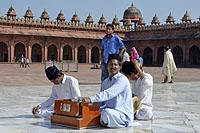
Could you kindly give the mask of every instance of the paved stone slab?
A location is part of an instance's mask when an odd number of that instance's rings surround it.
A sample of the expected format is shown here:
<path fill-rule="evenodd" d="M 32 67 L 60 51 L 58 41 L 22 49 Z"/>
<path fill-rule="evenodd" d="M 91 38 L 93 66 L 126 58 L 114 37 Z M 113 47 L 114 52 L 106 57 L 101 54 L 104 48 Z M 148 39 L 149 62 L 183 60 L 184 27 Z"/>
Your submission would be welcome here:
<path fill-rule="evenodd" d="M 33 106 L 45 100 L 50 95 L 51 87 L 52 86 L 0 86 L 0 132 L 15 132 L 42 133 L 46 132 L 50 133 L 54 133 L 58 132 L 60 133 L 73 132 L 113 132 L 117 133 L 126 132 L 130 133 L 135 132 L 139 133 L 146 132 L 158 132 L 156 133 L 165 132 L 176 132 L 195 133 L 200 131 L 200 110 L 199 112 L 200 104 L 199 105 L 200 97 L 198 96 L 200 93 L 200 82 L 190 82 L 184 83 L 180 82 L 173 84 L 167 84 L 155 83 L 154 86 L 153 99 L 154 109 L 154 113 L 155 119 L 152 121 L 135 121 L 135 124 L 141 124 L 140 126 L 136 126 L 128 128 L 115 129 L 97 128 L 78 130 L 71 128 L 56 125 L 52 125 L 49 120 L 40 119 L 33 118 L 31 114 L 31 110 Z M 90 96 L 95 94 L 100 88 L 100 84 L 94 85 L 80 85 L 82 96 Z"/>
<path fill-rule="evenodd" d="M 152 121 L 135 121 L 136 123 L 141 125 L 128 128 L 116 129 L 94 128 L 90 129 L 76 130 L 74 129 L 51 124 L 49 120 L 37 119 L 33 118 L 31 112 L 33 106 L 47 99 L 51 91 L 51 83 L 47 79 L 44 72 L 44 65 L 40 64 L 30 64 L 31 68 L 19 68 L 19 64 L 0 64 L 1 75 L 0 76 L 0 133 L 25 133 L 53 133 L 57 132 L 61 133 L 72 132 L 115 132 L 117 133 L 126 132 L 130 133 L 135 132 L 139 133 L 148 132 L 158 132 L 156 133 L 165 132 L 186 132 L 195 133 L 200 131 L 199 122 L 200 124 L 200 96 L 199 98 L 200 90 L 200 73 L 199 68 L 178 68 L 175 78 L 175 84 L 160 84 L 163 78 L 161 74 L 161 67 L 144 67 L 144 70 L 152 74 L 154 78 L 153 103 L 154 107 L 154 113 L 155 119 Z M 81 64 L 80 63 L 78 72 L 65 72 L 66 74 L 75 76 L 79 81 L 81 85 L 80 87 L 82 96 L 91 96 L 100 90 L 100 77 L 101 69 L 89 69 L 93 65 Z"/>
<path fill-rule="evenodd" d="M 0 76 L 0 86 L 24 86 L 40 86 L 49 85 L 50 83 L 47 79 L 44 72 L 44 67 L 46 67 L 42 64 L 38 63 L 39 64 L 30 64 L 30 68 L 21 68 L 20 69 L 19 64 L 0 64 L 1 75 Z M 71 75 L 77 78 L 78 79 L 80 84 L 99 84 L 100 82 L 101 73 L 101 69 L 89 69 L 94 65 L 83 64 L 79 64 L 79 67 L 78 72 L 65 72 L 66 74 Z M 200 78 L 200 69 L 198 68 L 178 68 L 178 70 L 174 78 L 175 83 L 176 82 L 198 82 Z M 161 73 L 161 67 L 143 67 L 144 70 L 152 75 L 155 83 L 161 83 L 163 79 L 163 77 Z"/>

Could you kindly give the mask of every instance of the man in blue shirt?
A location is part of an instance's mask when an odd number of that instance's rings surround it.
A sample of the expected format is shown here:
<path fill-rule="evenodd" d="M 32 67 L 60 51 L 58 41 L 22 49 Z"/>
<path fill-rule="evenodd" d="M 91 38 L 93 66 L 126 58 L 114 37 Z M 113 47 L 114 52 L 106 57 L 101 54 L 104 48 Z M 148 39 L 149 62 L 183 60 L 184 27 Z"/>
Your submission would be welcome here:
<path fill-rule="evenodd" d="M 119 55 L 121 59 L 125 50 L 125 47 L 120 37 L 114 34 L 113 35 L 114 30 L 114 26 L 111 24 L 107 24 L 106 27 L 106 34 L 102 40 L 101 48 L 102 48 L 101 54 L 102 56 L 102 72 L 101 81 L 105 80 L 109 75 L 108 72 L 108 62 L 109 54 L 119 54 Z"/>
<path fill-rule="evenodd" d="M 114 55 L 110 55 L 108 61 L 108 65 L 109 77 L 107 78 L 102 82 L 101 91 L 95 95 L 90 97 L 83 97 L 79 99 L 85 102 L 99 102 L 100 104 L 100 114 L 101 112 L 100 120 L 101 124 L 107 127 L 111 127 L 115 128 L 132 126 L 133 124 L 133 113 L 132 94 L 129 80 L 126 76 L 120 73 L 119 55 L 113 54 Z"/>

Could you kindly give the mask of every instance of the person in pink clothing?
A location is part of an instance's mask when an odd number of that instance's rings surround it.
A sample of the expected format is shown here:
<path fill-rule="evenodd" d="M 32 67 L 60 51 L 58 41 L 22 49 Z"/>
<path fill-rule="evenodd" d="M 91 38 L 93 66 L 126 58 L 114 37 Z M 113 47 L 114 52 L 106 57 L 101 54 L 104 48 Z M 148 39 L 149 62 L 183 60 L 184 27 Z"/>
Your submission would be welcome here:
<path fill-rule="evenodd" d="M 139 55 L 135 47 L 132 47 L 131 50 L 131 61 L 133 61 L 139 59 Z"/>
<path fill-rule="evenodd" d="M 132 47 L 131 50 L 131 55 L 130 60 L 134 62 L 136 59 L 142 66 L 143 64 L 143 59 L 139 54 L 135 47 Z"/>

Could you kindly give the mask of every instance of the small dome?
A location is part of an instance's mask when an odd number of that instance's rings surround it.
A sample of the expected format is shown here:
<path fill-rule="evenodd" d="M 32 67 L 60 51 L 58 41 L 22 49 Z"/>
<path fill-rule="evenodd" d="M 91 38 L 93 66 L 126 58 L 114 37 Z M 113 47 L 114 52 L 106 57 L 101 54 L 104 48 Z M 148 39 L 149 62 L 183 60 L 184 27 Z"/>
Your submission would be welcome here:
<path fill-rule="evenodd" d="M 141 11 L 140 13 L 140 10 L 133 6 L 133 2 L 132 4 L 129 8 L 128 6 L 128 10 L 127 8 L 124 13 L 123 20 L 121 21 L 126 21 L 126 19 L 130 19 L 132 23 L 133 22 L 137 22 L 140 20 L 138 19 L 142 17 Z"/>
<path fill-rule="evenodd" d="M 65 21 L 65 17 L 63 13 L 62 14 L 62 10 L 61 10 L 57 17 L 57 21 Z"/>
<path fill-rule="evenodd" d="M 166 23 L 174 23 L 175 22 L 173 16 L 171 15 L 171 11 L 170 13 L 166 20 Z"/>
<path fill-rule="evenodd" d="M 92 16 L 90 14 L 90 12 L 86 19 L 85 23 L 93 23 L 94 22 Z"/>
<path fill-rule="evenodd" d="M 113 18 L 112 24 L 115 25 L 120 25 L 120 23 L 117 17 L 116 16 L 115 14 L 115 18 Z"/>
<path fill-rule="evenodd" d="M 33 14 L 31 10 L 30 11 L 30 7 L 29 6 L 24 16 L 26 18 L 33 18 Z"/>
<path fill-rule="evenodd" d="M 143 18 L 140 18 L 137 24 L 141 26 L 145 26 L 145 22 L 144 22 Z"/>
<path fill-rule="evenodd" d="M 98 23 L 101 24 L 106 24 L 107 23 L 105 17 L 103 15 L 103 13 Z"/>
<path fill-rule="evenodd" d="M 151 24 L 154 25 L 159 25 L 160 23 L 158 18 L 156 14 L 154 15 L 156 16 L 154 16 L 152 21 Z"/>
<path fill-rule="evenodd" d="M 124 26 L 132 26 L 132 24 L 131 19 L 126 19 L 125 23 L 124 21 Z"/>
<path fill-rule="evenodd" d="M 49 19 L 49 16 L 47 11 L 46 10 L 45 8 L 43 12 L 42 11 L 41 19 Z"/>
<path fill-rule="evenodd" d="M 16 12 L 12 6 L 12 4 L 7 13 L 7 16 L 14 16 L 15 17 L 16 16 Z"/>
<path fill-rule="evenodd" d="M 200 15 L 197 19 L 200 21 Z"/>
<path fill-rule="evenodd" d="M 182 18 L 182 22 L 191 22 L 191 18 L 187 11 L 186 12 Z"/>
<path fill-rule="evenodd" d="M 79 22 L 80 21 L 78 15 L 76 13 L 76 11 L 71 20 L 72 21 Z"/>

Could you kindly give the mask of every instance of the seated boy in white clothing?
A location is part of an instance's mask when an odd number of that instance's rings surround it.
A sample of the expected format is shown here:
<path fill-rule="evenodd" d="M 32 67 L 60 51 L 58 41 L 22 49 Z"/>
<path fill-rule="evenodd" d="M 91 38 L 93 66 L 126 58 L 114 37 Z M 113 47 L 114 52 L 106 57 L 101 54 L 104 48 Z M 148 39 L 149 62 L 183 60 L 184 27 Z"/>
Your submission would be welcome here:
<path fill-rule="evenodd" d="M 133 111 L 136 113 L 134 115 L 135 119 L 142 120 L 148 120 L 153 119 L 153 115 L 152 108 L 153 110 L 152 99 L 153 81 L 153 79 L 151 75 L 143 71 L 141 66 L 138 62 L 137 60 L 136 60 L 128 62 L 129 61 L 127 61 L 123 63 L 122 68 L 122 73 L 124 73 L 131 81 L 132 79 L 132 92 L 134 97 L 134 95 L 138 96 L 141 101 L 141 105 L 138 109 L 138 110 Z"/>
<path fill-rule="evenodd" d="M 49 119 L 50 119 L 50 117 L 54 111 L 54 101 L 57 99 L 71 99 L 82 96 L 80 94 L 80 93 L 78 80 L 75 78 L 71 76 L 68 76 L 60 71 L 57 67 L 54 66 L 48 67 L 45 71 L 47 78 L 54 84 L 52 88 L 52 92 L 50 97 L 44 102 L 40 104 L 33 108 L 32 112 L 35 117 L 43 117 Z"/>

